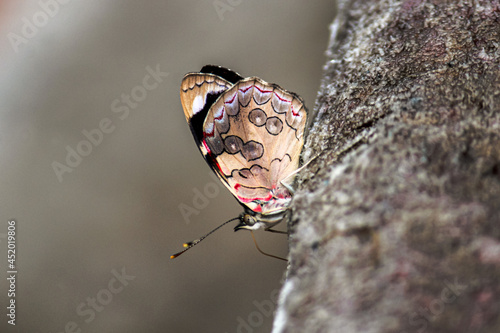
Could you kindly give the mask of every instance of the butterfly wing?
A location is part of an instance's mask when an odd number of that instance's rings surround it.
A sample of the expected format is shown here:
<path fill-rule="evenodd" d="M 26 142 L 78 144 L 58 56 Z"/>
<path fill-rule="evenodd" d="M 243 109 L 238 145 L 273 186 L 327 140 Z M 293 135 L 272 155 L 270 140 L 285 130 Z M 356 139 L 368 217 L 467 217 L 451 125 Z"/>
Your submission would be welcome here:
<path fill-rule="evenodd" d="M 182 80 L 180 93 L 181 101 L 186 118 L 196 142 L 202 151 L 201 141 L 203 138 L 203 132 L 202 127 L 209 109 L 219 96 L 226 90 L 234 84 L 242 79 L 241 75 L 231 70 L 221 66 L 211 65 L 206 65 L 198 72 L 187 73 Z"/>
<path fill-rule="evenodd" d="M 185 116 L 197 144 L 200 146 L 203 135 L 203 123 L 211 106 L 219 96 L 234 84 L 216 75 L 208 73 L 189 73 L 184 76 L 181 84 L 180 97 Z"/>
<path fill-rule="evenodd" d="M 212 159 L 202 143 L 203 137 L 203 124 L 210 109 L 213 104 L 221 94 L 243 78 L 239 74 L 229 69 L 220 66 L 210 65 L 206 65 L 200 71 L 186 74 L 182 80 L 180 92 L 181 101 L 186 119 L 195 140 L 201 152 L 208 164 L 214 171 L 225 185 L 229 188 L 227 182 L 220 176 L 215 167 Z"/>
<path fill-rule="evenodd" d="M 296 95 L 286 91 L 276 85 L 268 83 L 258 78 L 253 77 L 241 80 L 223 92 L 210 108 L 203 125 L 203 138 L 200 143 L 213 169 L 236 198 L 244 205 L 256 212 L 268 214 L 285 209 L 291 198 L 291 194 L 280 182 L 297 169 L 304 140 L 304 130 L 307 116 L 307 112 L 302 100 Z"/>

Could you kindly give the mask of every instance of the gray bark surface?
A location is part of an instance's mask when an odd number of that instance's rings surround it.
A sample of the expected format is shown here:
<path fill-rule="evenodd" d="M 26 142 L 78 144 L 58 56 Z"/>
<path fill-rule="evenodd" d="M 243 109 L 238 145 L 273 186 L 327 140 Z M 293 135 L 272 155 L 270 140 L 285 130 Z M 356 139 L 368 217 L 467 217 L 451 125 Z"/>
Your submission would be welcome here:
<path fill-rule="evenodd" d="M 327 52 L 328 59 L 304 152 L 305 161 L 317 156 L 300 175 L 298 190 L 292 204 L 289 267 L 277 310 L 273 332 L 500 332 L 500 6 L 498 1 L 370 1 L 354 0 L 340 2 L 338 15 L 331 27 L 331 40 Z"/>

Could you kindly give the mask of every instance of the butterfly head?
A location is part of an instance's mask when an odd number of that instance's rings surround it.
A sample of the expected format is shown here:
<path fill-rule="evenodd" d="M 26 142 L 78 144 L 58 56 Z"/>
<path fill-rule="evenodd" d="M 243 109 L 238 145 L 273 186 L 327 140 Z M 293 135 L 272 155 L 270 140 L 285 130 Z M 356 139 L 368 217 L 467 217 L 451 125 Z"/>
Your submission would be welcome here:
<path fill-rule="evenodd" d="M 247 230 L 256 230 L 261 228 L 268 229 L 281 222 L 285 216 L 286 210 L 277 211 L 271 214 L 264 214 L 258 213 L 247 208 L 246 207 L 244 212 L 239 216 L 240 223 L 233 229 L 236 231 L 244 229 Z"/>

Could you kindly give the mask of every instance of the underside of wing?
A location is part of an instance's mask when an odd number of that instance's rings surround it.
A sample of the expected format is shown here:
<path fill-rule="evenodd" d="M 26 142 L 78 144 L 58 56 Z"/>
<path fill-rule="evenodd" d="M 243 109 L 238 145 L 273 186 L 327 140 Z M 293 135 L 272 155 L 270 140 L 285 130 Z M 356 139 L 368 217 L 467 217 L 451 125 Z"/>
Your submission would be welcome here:
<path fill-rule="evenodd" d="M 243 78 L 237 73 L 229 69 L 220 66 L 212 65 L 206 65 L 200 71 L 186 74 L 182 80 L 180 93 L 181 101 L 186 119 L 196 143 L 207 163 L 214 171 L 221 180 L 225 186 L 229 188 L 229 186 L 224 178 L 222 178 L 215 165 L 212 156 L 208 155 L 204 145 L 202 144 L 203 136 L 203 124 L 210 109 L 213 104 L 221 94 Z"/>
<path fill-rule="evenodd" d="M 258 78 L 252 77 L 240 81 L 223 93 L 211 107 L 204 122 L 202 144 L 207 154 L 211 156 L 214 169 L 230 190 L 242 203 L 256 212 L 269 213 L 282 209 L 289 201 L 292 195 L 280 182 L 297 169 L 304 140 L 303 136 L 307 113 L 302 100 L 296 95 L 286 91 L 276 85 L 267 83 Z"/>
<path fill-rule="evenodd" d="M 184 76 L 181 84 L 180 97 L 185 116 L 197 144 L 200 146 L 203 135 L 203 123 L 209 110 L 212 105 L 222 93 L 231 87 L 232 83 L 216 75 L 208 73 L 189 73 Z"/>

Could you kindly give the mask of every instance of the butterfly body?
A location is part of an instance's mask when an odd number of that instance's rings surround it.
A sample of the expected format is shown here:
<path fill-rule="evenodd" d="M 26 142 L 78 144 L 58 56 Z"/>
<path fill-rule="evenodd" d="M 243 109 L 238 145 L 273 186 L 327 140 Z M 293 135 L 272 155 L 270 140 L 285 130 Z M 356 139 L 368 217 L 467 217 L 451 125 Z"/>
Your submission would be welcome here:
<path fill-rule="evenodd" d="M 307 115 L 307 111 L 300 97 L 283 89 L 277 85 L 268 83 L 256 77 L 243 78 L 238 74 L 222 67 L 206 66 L 199 72 L 186 74 L 181 85 L 181 100 L 186 118 L 198 146 L 208 164 L 223 183 L 245 209 L 240 216 L 240 223 L 235 229 L 257 229 L 262 227 L 268 229 L 282 220 L 292 198 L 292 193 L 284 181 L 297 170 L 304 139 L 304 131 Z"/>

